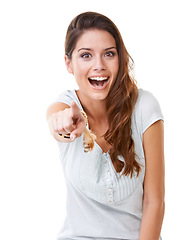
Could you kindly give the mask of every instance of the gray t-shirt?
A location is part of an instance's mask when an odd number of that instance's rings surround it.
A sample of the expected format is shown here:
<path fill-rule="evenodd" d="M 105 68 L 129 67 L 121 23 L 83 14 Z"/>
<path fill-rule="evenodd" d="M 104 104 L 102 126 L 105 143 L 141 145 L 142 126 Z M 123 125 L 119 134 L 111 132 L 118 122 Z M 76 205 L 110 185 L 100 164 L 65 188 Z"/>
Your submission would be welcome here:
<path fill-rule="evenodd" d="M 158 102 L 152 94 L 145 90 L 139 89 L 139 94 L 132 116 L 132 121 L 131 125 L 132 135 L 135 145 L 135 152 L 138 156 L 137 161 L 141 164 L 142 168 L 138 177 L 134 174 L 132 178 L 129 176 L 121 176 L 122 173 L 117 173 L 114 168 L 109 155 L 109 152 L 103 153 L 99 145 L 95 142 L 94 148 L 91 152 L 85 153 L 83 147 L 83 135 L 71 143 L 63 143 L 59 142 L 60 155 L 66 181 L 67 192 L 66 209 L 66 219 L 60 232 L 57 239 L 62 240 L 72 239 L 77 240 L 95 239 L 98 240 L 114 240 L 119 239 L 138 240 L 142 216 L 143 190 L 143 185 L 145 170 L 145 161 L 143 147 L 143 134 L 148 127 L 158 120 L 163 120 L 163 116 Z M 57 102 L 62 102 L 71 105 L 72 102 L 76 102 L 80 109 L 83 109 L 81 104 L 76 94 L 75 90 L 67 90 L 57 98 Z M 121 155 L 119 160 L 124 161 Z"/>

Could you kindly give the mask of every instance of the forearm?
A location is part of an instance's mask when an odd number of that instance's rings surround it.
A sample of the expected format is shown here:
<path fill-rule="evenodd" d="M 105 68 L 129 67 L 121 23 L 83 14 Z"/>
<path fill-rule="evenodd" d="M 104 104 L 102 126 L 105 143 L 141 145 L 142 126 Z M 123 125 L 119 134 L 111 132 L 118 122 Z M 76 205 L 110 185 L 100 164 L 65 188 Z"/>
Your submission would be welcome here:
<path fill-rule="evenodd" d="M 155 202 L 151 203 L 144 203 L 143 208 L 143 213 L 141 226 L 139 240 L 159 240 L 162 224 L 164 215 L 164 211 L 165 207 L 164 202 Z"/>

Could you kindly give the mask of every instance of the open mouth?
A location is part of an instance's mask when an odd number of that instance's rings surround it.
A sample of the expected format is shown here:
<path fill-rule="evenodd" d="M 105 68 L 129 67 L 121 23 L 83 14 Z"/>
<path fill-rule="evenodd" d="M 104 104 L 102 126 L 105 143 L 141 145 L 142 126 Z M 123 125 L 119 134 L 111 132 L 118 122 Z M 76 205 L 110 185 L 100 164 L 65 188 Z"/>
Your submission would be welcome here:
<path fill-rule="evenodd" d="M 89 80 L 89 81 L 93 88 L 97 89 L 101 89 L 105 88 L 108 82 L 109 78 L 110 77 L 92 77 L 87 79 Z"/>

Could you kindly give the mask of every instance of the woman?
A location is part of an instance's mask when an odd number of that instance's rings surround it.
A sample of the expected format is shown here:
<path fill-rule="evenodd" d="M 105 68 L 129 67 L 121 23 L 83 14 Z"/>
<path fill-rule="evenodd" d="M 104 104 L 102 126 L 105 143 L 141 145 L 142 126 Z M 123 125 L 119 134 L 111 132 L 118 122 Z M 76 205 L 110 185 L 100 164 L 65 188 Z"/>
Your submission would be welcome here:
<path fill-rule="evenodd" d="M 132 73 L 133 62 L 125 47 L 118 29 L 110 19 L 98 13 L 86 12 L 73 19 L 67 30 L 65 45 L 65 61 L 68 72 L 73 74 L 78 85 L 79 89 L 66 91 L 59 96 L 56 103 L 50 106 L 47 113 L 47 117 L 52 135 L 58 141 L 67 185 L 67 203 L 66 220 L 57 240 L 72 239 L 105 239 L 156 240 L 160 239 L 160 234 L 164 213 L 164 161 L 163 138 L 163 117 L 158 102 L 151 93 L 137 88 Z"/>

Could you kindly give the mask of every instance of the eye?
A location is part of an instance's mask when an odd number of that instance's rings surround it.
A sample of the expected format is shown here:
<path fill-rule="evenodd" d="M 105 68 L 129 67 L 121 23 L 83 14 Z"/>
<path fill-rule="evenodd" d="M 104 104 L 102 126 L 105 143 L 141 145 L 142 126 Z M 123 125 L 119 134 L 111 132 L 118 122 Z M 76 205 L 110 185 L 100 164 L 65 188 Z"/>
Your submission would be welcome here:
<path fill-rule="evenodd" d="M 83 53 L 82 55 L 81 53 L 81 58 L 86 59 L 88 59 L 92 57 L 90 53 Z"/>
<path fill-rule="evenodd" d="M 105 53 L 105 56 L 108 57 L 114 57 L 115 56 L 115 52 L 111 51 L 109 51 Z"/>

